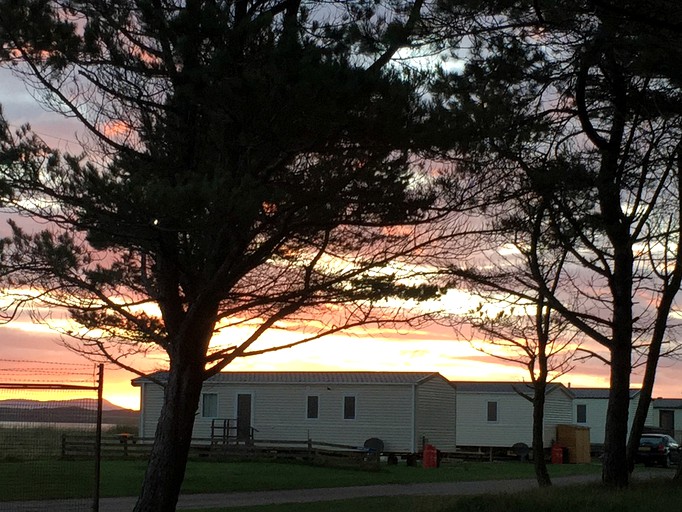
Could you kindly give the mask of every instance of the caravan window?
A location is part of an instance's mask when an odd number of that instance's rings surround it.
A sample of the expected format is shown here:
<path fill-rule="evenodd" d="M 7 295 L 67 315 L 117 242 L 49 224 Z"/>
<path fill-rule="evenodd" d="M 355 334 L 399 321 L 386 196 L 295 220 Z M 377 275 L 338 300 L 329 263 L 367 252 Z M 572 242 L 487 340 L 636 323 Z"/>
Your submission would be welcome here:
<path fill-rule="evenodd" d="M 307 419 L 317 419 L 319 416 L 319 396 L 313 395 L 307 397 Z"/>
<path fill-rule="evenodd" d="M 487 421 L 490 422 L 497 422 L 498 420 L 498 403 L 495 401 L 491 401 L 487 402 Z"/>
<path fill-rule="evenodd" d="M 355 396 L 344 396 L 344 419 L 355 419 L 356 415 L 356 403 Z"/>
<path fill-rule="evenodd" d="M 586 404 L 577 404 L 576 409 L 576 422 L 579 423 L 587 423 L 587 409 Z"/>
<path fill-rule="evenodd" d="M 210 418 L 214 418 L 218 416 L 218 395 L 215 393 L 203 393 L 202 396 L 202 417 Z"/>

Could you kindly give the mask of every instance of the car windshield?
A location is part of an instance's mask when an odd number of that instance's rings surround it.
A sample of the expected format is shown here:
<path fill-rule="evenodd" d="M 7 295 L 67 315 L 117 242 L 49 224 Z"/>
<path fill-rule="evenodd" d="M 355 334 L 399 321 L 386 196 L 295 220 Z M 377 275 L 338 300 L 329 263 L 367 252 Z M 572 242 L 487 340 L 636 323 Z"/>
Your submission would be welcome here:
<path fill-rule="evenodd" d="M 663 438 L 661 437 L 642 437 L 640 440 L 640 445 L 654 445 L 665 444 Z"/>

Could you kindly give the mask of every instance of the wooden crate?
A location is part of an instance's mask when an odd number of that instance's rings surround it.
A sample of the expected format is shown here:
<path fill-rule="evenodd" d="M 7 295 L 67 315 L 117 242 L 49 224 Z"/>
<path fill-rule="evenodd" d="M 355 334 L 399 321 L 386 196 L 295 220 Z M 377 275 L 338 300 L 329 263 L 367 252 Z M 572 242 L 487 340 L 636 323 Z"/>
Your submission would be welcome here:
<path fill-rule="evenodd" d="M 577 425 L 557 425 L 557 443 L 562 446 L 568 448 L 568 461 L 564 462 L 575 463 L 587 463 L 591 462 L 590 447 L 590 431 L 589 427 Z"/>

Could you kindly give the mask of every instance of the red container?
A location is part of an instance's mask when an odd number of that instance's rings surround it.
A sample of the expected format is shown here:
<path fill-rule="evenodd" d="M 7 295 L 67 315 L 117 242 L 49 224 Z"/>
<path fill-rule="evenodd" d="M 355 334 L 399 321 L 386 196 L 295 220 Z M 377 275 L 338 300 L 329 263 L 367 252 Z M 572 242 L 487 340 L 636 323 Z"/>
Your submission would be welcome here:
<path fill-rule="evenodd" d="M 422 464 L 424 468 L 437 468 L 437 450 L 434 446 L 430 444 L 425 444 L 423 452 L 423 459 Z"/>
<path fill-rule="evenodd" d="M 564 452 L 564 447 L 558 444 L 554 444 L 551 449 L 551 464 L 564 464 L 563 456 Z"/>

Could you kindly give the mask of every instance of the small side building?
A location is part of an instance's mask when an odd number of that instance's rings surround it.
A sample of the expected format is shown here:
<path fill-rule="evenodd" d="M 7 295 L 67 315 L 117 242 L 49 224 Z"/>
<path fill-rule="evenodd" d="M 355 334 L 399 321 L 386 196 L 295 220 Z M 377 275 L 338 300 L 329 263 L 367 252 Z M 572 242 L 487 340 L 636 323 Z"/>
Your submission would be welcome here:
<path fill-rule="evenodd" d="M 213 425 L 222 421 L 232 421 L 240 435 L 252 435 L 254 440 L 315 441 L 362 447 L 369 438 L 377 438 L 384 442 L 384 452 L 401 453 L 415 453 L 421 451 L 424 443 L 432 444 L 442 451 L 454 451 L 456 435 L 456 392 L 451 383 L 438 373 L 416 372 L 223 372 L 204 382 L 193 434 L 195 438 L 211 438 Z M 140 437 L 153 437 L 163 401 L 163 388 L 148 378 L 137 378 L 132 381 L 141 391 Z M 165 374 L 157 372 L 153 379 L 163 381 Z"/>
<path fill-rule="evenodd" d="M 667 433 L 676 439 L 678 443 L 682 441 L 682 399 L 678 399 L 657 398 L 653 402 L 647 422 L 647 426 L 651 426 Z"/>
<path fill-rule="evenodd" d="M 459 448 L 509 448 L 520 442 L 532 447 L 532 425 L 533 411 L 532 402 L 528 399 L 533 393 L 532 386 L 526 383 L 512 382 L 453 382 L 457 392 L 457 444 Z M 573 396 L 570 390 L 561 384 L 553 383 L 547 386 L 544 422 L 544 440 L 545 448 L 549 448 L 556 439 L 556 426 L 573 423 L 572 408 Z"/>

